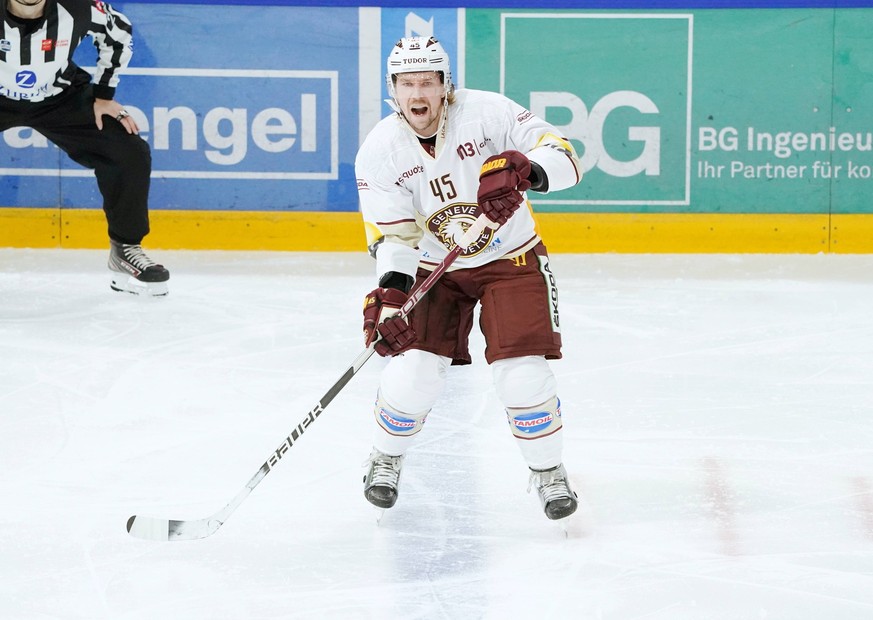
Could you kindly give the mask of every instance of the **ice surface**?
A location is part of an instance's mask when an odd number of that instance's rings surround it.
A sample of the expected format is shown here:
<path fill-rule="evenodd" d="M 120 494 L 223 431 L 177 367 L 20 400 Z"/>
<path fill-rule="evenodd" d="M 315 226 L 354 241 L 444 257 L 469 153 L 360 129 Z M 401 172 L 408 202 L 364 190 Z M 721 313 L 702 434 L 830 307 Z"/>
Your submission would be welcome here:
<path fill-rule="evenodd" d="M 554 363 L 564 412 L 565 463 L 583 503 L 564 531 L 543 516 L 492 388 L 479 334 L 473 334 L 474 365 L 452 369 L 446 392 L 406 461 L 400 500 L 381 520 L 362 495 L 363 462 L 369 453 L 375 387 L 383 360 L 374 356 L 215 535 L 192 542 L 147 542 L 127 535 L 124 524 L 132 513 L 171 519 L 200 519 L 228 503 L 361 351 L 360 302 L 374 282 L 373 264 L 362 254 L 149 252 L 172 270 L 169 298 L 143 299 L 110 291 L 105 251 L 0 249 L 0 618 L 14 620 L 75 619 L 145 620 L 318 618 L 327 619 L 858 620 L 873 618 L 873 256 L 555 255 L 552 262 L 559 281 L 565 358 Z"/>

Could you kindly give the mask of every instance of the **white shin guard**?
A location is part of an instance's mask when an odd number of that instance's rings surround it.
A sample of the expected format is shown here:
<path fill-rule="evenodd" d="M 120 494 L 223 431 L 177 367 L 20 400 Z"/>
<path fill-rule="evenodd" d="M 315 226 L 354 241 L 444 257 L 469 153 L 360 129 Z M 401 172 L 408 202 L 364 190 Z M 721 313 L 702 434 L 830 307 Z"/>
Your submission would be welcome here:
<path fill-rule="evenodd" d="M 374 433 L 373 444 L 376 449 L 386 454 L 397 456 L 405 454 L 415 436 L 421 429 L 428 414 L 442 391 L 450 359 L 419 350 L 411 350 L 392 359 L 383 371 L 374 411 L 378 426 Z"/>
<path fill-rule="evenodd" d="M 382 396 L 381 390 L 376 397 L 376 406 L 374 410 L 376 421 L 382 431 L 381 435 L 401 438 L 400 443 L 406 444 L 415 435 L 420 431 L 431 409 L 426 409 L 417 413 L 402 413 L 390 405 Z M 381 452 L 397 456 L 404 453 L 388 450 L 383 450 L 379 445 L 374 446 Z"/>
<path fill-rule="evenodd" d="M 518 445 L 526 462 L 531 469 L 544 470 L 560 465 L 562 461 L 563 440 L 560 402 L 557 397 L 553 397 L 547 402 L 535 407 L 521 408 L 507 408 L 507 418 Z"/>
<path fill-rule="evenodd" d="M 541 356 L 527 356 L 500 360 L 492 363 L 492 372 L 494 384 L 499 399 L 505 408 L 522 408 L 545 402 L 557 394 L 557 382 L 547 360 Z"/>
<path fill-rule="evenodd" d="M 562 461 L 563 440 L 560 402 L 556 395 L 557 382 L 546 359 L 540 356 L 528 356 L 497 361 L 492 366 L 495 388 L 500 399 L 506 410 L 510 427 L 525 460 L 530 468 L 541 470 L 559 465 Z"/>

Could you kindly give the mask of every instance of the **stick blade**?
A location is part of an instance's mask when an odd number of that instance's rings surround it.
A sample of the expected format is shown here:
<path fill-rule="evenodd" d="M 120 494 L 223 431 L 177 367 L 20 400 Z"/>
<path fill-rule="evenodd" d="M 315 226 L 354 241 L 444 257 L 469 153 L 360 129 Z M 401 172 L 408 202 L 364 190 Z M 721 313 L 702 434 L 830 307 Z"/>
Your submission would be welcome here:
<path fill-rule="evenodd" d="M 126 526 L 128 533 L 133 536 L 144 540 L 159 541 L 194 540 L 205 538 L 215 533 L 223 525 L 220 520 L 213 518 L 194 520 L 171 520 L 134 515 L 128 519 Z"/>

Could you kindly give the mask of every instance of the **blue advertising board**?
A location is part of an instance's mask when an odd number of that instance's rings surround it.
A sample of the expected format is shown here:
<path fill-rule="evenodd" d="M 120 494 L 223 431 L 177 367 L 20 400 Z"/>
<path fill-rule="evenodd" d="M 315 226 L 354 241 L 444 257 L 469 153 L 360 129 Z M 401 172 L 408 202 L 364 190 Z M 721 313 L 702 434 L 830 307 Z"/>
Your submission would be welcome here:
<path fill-rule="evenodd" d="M 122 75 L 116 98 L 128 108 L 151 147 L 153 162 L 151 209 L 159 210 L 318 211 L 357 211 L 354 158 L 363 135 L 382 117 L 391 113 L 384 81 L 385 59 L 399 37 L 437 35 L 450 54 L 457 82 L 458 11 L 454 9 L 387 9 L 371 14 L 376 23 L 368 24 L 358 8 L 271 6 L 227 6 L 220 9 L 200 4 L 175 5 L 137 2 L 113 4 L 134 23 L 135 46 L 132 64 Z M 102 202 L 91 172 L 75 164 L 34 130 L 18 128 L 5 132 L 0 143 L 0 202 L 3 206 L 98 208 Z M 84 41 L 75 54 L 79 66 L 91 68 L 96 60 L 94 48 Z M 363 47 L 373 49 L 365 84 L 360 84 Z M 373 104 L 361 103 L 368 96 Z"/>
<path fill-rule="evenodd" d="M 116 98 L 130 110 L 151 148 L 153 160 L 151 209 L 349 211 L 357 210 L 353 163 L 358 144 L 358 9 L 227 6 L 218 11 L 208 6 L 125 3 L 116 5 L 134 24 L 135 45 L 133 62 L 122 76 Z M 18 128 L 5 132 L 0 142 L 0 205 L 31 207 L 100 207 L 101 201 L 91 171 L 83 170 L 33 130 Z M 76 62 L 87 69 L 96 63 L 95 49 L 86 41 L 77 50 Z"/>

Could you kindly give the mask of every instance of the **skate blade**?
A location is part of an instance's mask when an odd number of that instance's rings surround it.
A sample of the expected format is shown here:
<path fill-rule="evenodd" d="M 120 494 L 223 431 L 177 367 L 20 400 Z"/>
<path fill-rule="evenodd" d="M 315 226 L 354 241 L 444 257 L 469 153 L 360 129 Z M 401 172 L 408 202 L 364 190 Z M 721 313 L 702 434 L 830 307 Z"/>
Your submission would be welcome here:
<path fill-rule="evenodd" d="M 115 291 L 150 297 L 160 297 L 168 295 L 168 286 L 167 282 L 142 282 L 131 276 L 121 274 L 118 276 L 113 276 L 110 285 L 111 289 Z"/>
<path fill-rule="evenodd" d="M 595 526 L 594 514 L 592 514 L 590 505 L 585 500 L 585 496 L 580 497 L 579 493 L 575 493 L 578 501 L 577 508 L 573 513 L 561 519 L 553 521 L 560 528 L 565 539 L 575 539 L 588 538 L 594 534 Z M 570 480 L 574 488 L 582 488 L 582 481 L 571 475 Z"/>

